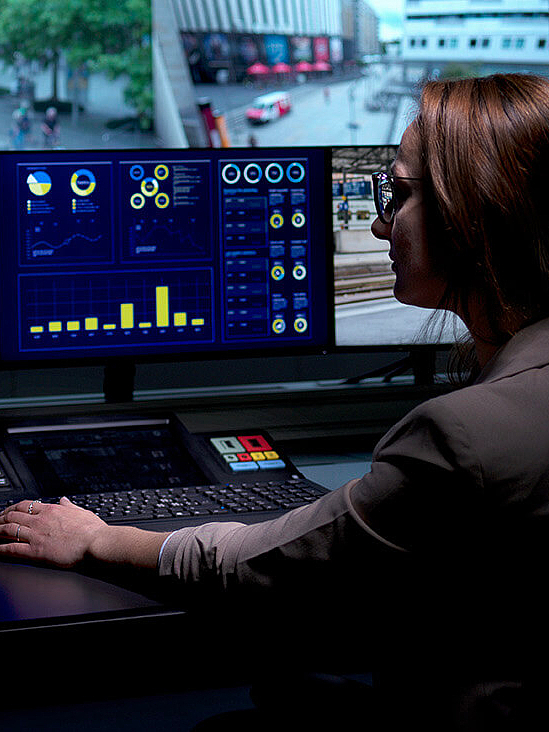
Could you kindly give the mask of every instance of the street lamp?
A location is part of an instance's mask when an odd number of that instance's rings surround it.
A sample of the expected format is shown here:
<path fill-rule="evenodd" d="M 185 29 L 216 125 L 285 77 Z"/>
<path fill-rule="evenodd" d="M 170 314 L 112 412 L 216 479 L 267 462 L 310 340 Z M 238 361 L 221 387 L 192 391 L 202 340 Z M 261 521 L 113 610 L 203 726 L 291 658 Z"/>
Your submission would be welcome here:
<path fill-rule="evenodd" d="M 349 101 L 349 121 L 348 126 L 351 132 L 351 144 L 356 146 L 356 131 L 360 125 L 356 122 L 355 115 L 355 94 L 356 82 L 352 82 L 349 87 L 348 95 Z"/>

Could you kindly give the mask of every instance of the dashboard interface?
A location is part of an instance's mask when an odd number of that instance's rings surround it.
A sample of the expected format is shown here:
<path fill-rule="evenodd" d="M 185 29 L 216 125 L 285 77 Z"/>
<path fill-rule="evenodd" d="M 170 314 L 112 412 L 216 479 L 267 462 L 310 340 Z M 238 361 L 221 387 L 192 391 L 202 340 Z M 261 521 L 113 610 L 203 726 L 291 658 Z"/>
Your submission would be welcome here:
<path fill-rule="evenodd" d="M 331 230 L 324 215 L 331 192 L 330 168 L 323 148 L 281 149 L 179 150 L 26 151 L 0 153 L 0 306 L 0 359 L 4 362 L 98 359 L 114 356 L 151 357 L 179 354 L 203 355 L 247 351 L 306 349 L 320 351 L 329 347 L 333 334 L 333 283 Z"/>

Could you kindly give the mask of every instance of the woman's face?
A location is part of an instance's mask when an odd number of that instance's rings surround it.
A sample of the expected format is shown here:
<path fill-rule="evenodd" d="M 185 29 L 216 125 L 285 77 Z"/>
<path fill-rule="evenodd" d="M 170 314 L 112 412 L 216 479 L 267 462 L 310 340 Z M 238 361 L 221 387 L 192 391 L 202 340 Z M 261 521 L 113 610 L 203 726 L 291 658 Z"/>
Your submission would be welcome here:
<path fill-rule="evenodd" d="M 390 172 L 394 177 L 394 215 L 392 221 L 388 224 L 376 218 L 372 225 L 372 233 L 378 238 L 388 240 L 390 244 L 389 256 L 393 262 L 392 268 L 396 275 L 394 290 L 395 297 L 402 303 L 434 309 L 439 303 L 444 292 L 446 283 L 444 277 L 437 273 L 432 259 L 429 254 L 427 231 L 427 215 L 422 180 L 403 180 L 407 178 L 422 178 L 423 174 L 420 156 L 420 148 L 418 134 L 413 123 L 405 131 L 396 157 Z"/>

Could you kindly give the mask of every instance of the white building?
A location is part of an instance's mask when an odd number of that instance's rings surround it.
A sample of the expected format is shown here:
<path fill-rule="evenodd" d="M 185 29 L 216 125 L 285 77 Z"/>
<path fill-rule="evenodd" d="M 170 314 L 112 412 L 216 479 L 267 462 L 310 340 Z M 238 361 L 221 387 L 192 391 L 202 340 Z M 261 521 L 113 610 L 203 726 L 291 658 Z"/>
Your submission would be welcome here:
<path fill-rule="evenodd" d="M 182 29 L 193 32 L 249 33 L 258 34 L 278 33 L 314 36 L 318 35 L 341 36 L 341 0 L 175 0 L 175 6 L 179 11 Z"/>
<path fill-rule="evenodd" d="M 518 69 L 549 65 L 549 0 L 438 0 L 406 0 L 404 34 L 402 49 L 402 59 L 409 62 L 424 62 L 428 64 L 457 63 L 472 63 L 487 67 L 500 65 L 516 67 Z"/>

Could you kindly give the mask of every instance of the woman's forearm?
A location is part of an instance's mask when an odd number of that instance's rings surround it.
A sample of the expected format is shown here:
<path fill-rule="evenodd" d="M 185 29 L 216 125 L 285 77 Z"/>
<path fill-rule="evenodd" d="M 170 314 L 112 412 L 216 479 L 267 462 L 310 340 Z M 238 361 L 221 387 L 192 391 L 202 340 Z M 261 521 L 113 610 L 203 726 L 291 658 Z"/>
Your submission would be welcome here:
<path fill-rule="evenodd" d="M 143 530 L 132 526 L 111 526 L 106 524 L 101 526 L 90 542 L 87 557 L 95 561 L 111 564 L 123 565 L 146 569 L 156 569 L 160 550 L 163 543 L 170 534 Z"/>

